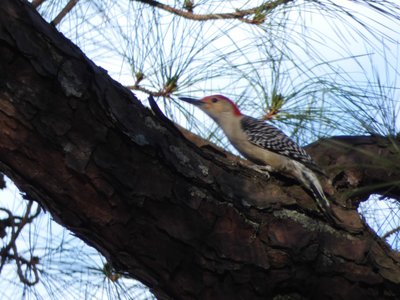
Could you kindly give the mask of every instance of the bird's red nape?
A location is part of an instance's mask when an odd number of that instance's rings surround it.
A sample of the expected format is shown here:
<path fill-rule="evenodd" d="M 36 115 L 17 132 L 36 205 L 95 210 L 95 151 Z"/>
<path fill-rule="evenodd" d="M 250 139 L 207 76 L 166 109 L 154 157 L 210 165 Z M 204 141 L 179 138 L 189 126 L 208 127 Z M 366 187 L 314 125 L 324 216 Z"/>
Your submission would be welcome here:
<path fill-rule="evenodd" d="M 234 115 L 239 116 L 243 115 L 242 114 L 238 107 L 233 101 L 226 97 L 222 95 L 211 95 L 206 97 L 205 97 L 201 100 L 208 102 L 208 101 L 212 101 L 213 98 L 216 98 L 220 100 L 228 102 L 232 105 L 233 109 L 233 111 Z"/>

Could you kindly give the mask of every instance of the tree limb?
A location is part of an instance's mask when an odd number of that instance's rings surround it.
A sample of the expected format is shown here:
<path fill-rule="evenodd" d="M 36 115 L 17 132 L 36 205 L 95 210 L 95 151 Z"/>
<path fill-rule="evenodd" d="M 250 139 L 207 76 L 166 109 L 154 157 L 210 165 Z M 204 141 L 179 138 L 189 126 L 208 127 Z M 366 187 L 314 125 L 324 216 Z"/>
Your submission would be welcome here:
<path fill-rule="evenodd" d="M 400 169 L 396 166 L 400 165 L 400 140 L 395 138 L 378 136 L 339 136 L 321 140 L 307 149 L 313 156 L 329 174 L 336 189 L 336 193 L 335 198 L 342 202 L 343 205 L 358 207 L 359 202 L 364 201 L 372 194 L 380 194 L 384 196 L 393 198 L 400 199 Z M 349 199 L 353 203 L 345 203 Z"/>
<path fill-rule="evenodd" d="M 57 221 L 104 254 L 115 269 L 147 284 L 159 299 L 272 299 L 294 297 L 312 299 L 396 299 L 400 291 L 400 258 L 362 222 L 356 211 L 335 205 L 335 210 L 342 218 L 342 224 L 329 224 L 317 209 L 311 196 L 295 183 L 282 178 L 267 180 L 261 175 L 244 166 L 245 162 L 207 146 L 200 148 L 170 128 L 170 124 L 142 105 L 131 92 L 110 78 L 104 71 L 93 64 L 79 49 L 47 23 L 25 1 L 3 0 L 0 14 L 0 170 L 15 181 L 22 190 L 45 206 Z M 330 165 L 327 157 L 322 153 L 320 162 Z"/>

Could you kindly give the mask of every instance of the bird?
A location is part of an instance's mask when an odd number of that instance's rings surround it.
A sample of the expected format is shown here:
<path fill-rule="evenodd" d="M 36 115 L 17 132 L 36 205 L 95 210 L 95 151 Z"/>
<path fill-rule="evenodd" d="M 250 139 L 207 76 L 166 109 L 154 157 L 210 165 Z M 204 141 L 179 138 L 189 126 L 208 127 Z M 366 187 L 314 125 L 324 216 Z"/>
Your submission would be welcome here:
<path fill-rule="evenodd" d="M 331 205 L 324 192 L 316 173 L 322 175 L 326 176 L 322 169 L 318 166 L 307 152 L 290 138 L 280 129 L 262 120 L 243 114 L 235 103 L 228 98 L 222 95 L 210 95 L 200 99 L 196 99 L 188 97 L 180 97 L 178 98 L 199 108 L 215 121 L 221 128 L 230 142 L 238 151 L 242 155 L 250 161 L 259 166 L 264 167 L 273 172 L 292 178 L 296 180 L 312 193 L 319 207 L 325 214 L 328 218 L 333 219 L 334 214 Z"/>

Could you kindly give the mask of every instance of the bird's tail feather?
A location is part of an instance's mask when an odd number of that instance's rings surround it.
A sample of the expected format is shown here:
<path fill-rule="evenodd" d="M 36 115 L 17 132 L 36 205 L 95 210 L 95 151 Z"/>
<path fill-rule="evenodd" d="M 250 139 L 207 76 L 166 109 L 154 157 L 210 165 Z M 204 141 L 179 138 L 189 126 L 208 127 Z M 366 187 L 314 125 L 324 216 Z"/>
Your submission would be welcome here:
<path fill-rule="evenodd" d="M 315 174 L 312 171 L 308 170 L 304 170 L 303 175 L 306 181 L 307 186 L 312 193 L 319 207 L 324 213 L 327 217 L 333 220 L 337 219 L 336 215 L 332 209 L 331 205 L 325 194 L 319 181 Z"/>

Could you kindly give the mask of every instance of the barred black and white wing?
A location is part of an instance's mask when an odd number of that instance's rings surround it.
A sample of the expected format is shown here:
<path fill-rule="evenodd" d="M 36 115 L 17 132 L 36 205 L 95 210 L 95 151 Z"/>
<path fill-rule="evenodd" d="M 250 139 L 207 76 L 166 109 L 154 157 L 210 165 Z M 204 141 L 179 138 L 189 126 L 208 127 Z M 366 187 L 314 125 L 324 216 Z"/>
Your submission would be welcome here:
<path fill-rule="evenodd" d="M 315 163 L 308 153 L 304 149 L 299 146 L 278 128 L 263 121 L 248 116 L 244 116 L 241 121 L 241 125 L 250 142 L 253 144 L 270 151 L 290 158 L 303 164 L 310 169 L 321 174 L 325 174 Z"/>

